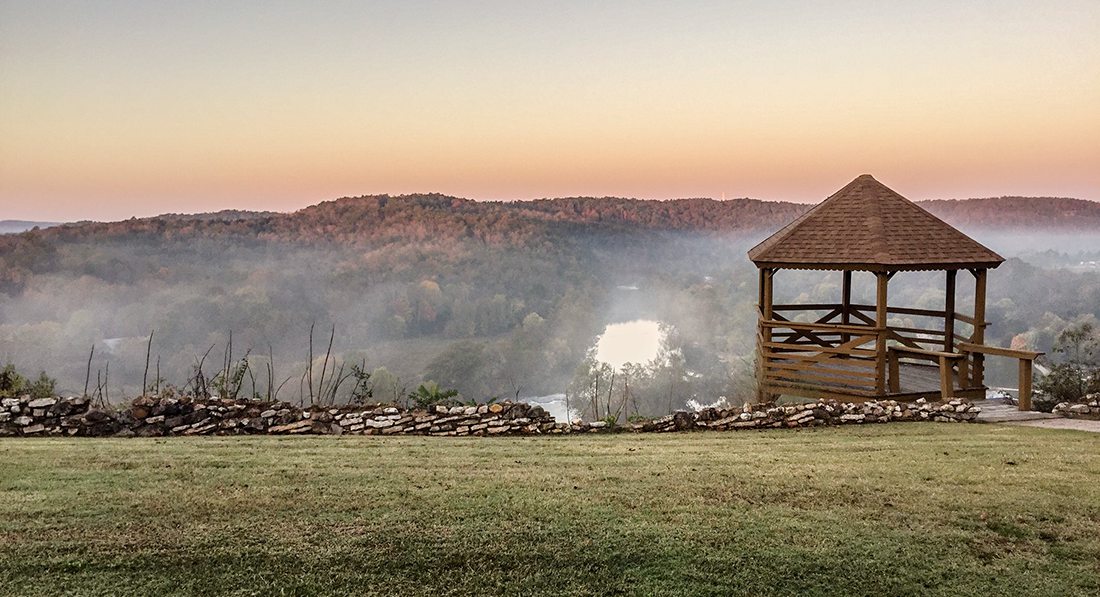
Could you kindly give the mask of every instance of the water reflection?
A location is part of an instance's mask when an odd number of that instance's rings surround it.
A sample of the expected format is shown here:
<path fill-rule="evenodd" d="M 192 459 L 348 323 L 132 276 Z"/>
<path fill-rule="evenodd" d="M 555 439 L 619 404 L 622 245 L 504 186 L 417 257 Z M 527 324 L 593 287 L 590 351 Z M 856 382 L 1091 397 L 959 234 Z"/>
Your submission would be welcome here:
<path fill-rule="evenodd" d="M 656 359 L 667 334 L 662 328 L 660 322 L 653 320 L 635 320 L 631 321 L 609 324 L 595 341 L 596 359 L 618 370 L 628 363 L 645 364 Z M 570 404 L 567 412 L 566 394 L 560 393 L 547 395 L 522 398 L 524 402 L 541 406 L 559 422 L 571 421 L 582 416 L 577 403 Z"/>
<path fill-rule="evenodd" d="M 665 333 L 658 322 L 653 320 L 636 320 L 627 322 L 610 324 L 598 338 L 596 346 L 596 359 L 618 369 L 627 363 L 643 364 L 654 360 L 658 355 Z"/>

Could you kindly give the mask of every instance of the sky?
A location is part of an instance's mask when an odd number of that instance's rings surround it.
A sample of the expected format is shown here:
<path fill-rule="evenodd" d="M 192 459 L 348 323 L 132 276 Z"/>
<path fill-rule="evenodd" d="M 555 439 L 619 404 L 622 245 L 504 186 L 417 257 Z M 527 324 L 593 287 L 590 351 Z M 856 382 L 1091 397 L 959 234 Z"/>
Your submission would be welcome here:
<path fill-rule="evenodd" d="M 741 197 L 812 202 L 821 200 L 861 173 L 869 173 L 911 199 L 1005 196 L 1065 196 L 1100 200 L 1100 0 L 882 1 L 472 1 L 110 1 L 0 0 L 0 219 L 98 220 L 233 208 L 287 211 L 341 196 L 435 192 L 476 199 L 519 199 L 564 196 Z"/>

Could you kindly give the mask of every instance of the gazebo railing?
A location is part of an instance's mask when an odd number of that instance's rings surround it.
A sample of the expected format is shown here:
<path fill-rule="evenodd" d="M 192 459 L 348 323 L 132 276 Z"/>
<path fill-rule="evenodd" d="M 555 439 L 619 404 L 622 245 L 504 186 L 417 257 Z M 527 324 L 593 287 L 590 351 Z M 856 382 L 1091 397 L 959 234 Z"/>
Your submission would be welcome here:
<path fill-rule="evenodd" d="M 761 381 L 769 388 L 782 389 L 814 390 L 822 394 L 839 394 L 873 397 L 880 385 L 879 376 L 884 374 L 878 363 L 877 354 L 878 330 L 865 326 L 814 322 L 810 323 L 787 321 L 781 318 L 762 321 L 759 345 Z"/>
<path fill-rule="evenodd" d="M 890 326 L 880 331 L 875 324 L 876 307 L 852 303 L 846 310 L 842 304 L 822 304 L 773 305 L 770 319 L 761 320 L 759 343 L 761 357 L 760 382 L 771 388 L 782 389 L 816 390 L 820 392 L 871 397 L 884 391 L 898 392 L 896 373 L 899 359 L 909 364 L 948 368 L 940 374 L 956 378 L 961 389 L 980 384 L 971 379 L 974 370 L 981 367 L 982 354 L 960 350 L 959 346 L 974 341 L 977 330 L 973 330 L 975 318 L 953 312 L 952 325 L 946 327 L 947 311 L 901 307 L 887 307 L 887 315 L 896 321 L 899 315 L 917 321 L 907 326 Z M 954 353 L 941 364 L 923 357 L 924 353 Z M 935 327 L 926 327 L 925 318 L 940 320 Z M 970 334 L 958 333 L 964 323 L 974 331 Z M 797 321 L 795 313 L 800 319 L 810 315 L 811 321 Z M 901 349 L 888 356 L 891 346 Z"/>
<path fill-rule="evenodd" d="M 947 317 L 946 311 L 891 306 L 887 308 L 887 316 L 907 316 L 936 319 L 940 322 L 934 327 L 925 327 L 919 324 L 911 326 L 889 326 L 888 339 L 899 345 L 915 349 L 951 352 L 961 342 L 974 342 L 973 334 L 962 334 L 955 331 L 951 332 L 951 342 L 947 342 L 948 334 L 943 323 Z M 864 325 L 875 327 L 875 306 L 856 304 L 849 305 L 848 316 L 845 323 L 843 304 L 800 304 L 796 305 L 774 305 L 772 318 L 778 321 L 793 321 L 784 314 L 814 312 L 825 314 L 817 318 L 811 323 L 820 324 Z M 775 339 L 814 344 L 809 335 L 801 332 L 787 331 L 779 334 Z M 951 330 L 959 330 L 961 324 L 973 327 L 974 318 L 956 312 Z M 843 334 L 831 334 L 832 340 L 843 340 Z"/>

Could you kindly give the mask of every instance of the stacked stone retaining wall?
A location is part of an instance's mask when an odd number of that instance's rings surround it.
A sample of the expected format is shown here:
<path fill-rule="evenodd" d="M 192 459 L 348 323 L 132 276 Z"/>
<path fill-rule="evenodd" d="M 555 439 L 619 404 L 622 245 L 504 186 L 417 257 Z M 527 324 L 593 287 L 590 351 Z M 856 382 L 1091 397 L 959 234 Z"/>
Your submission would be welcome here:
<path fill-rule="evenodd" d="M 1053 406 L 1052 413 L 1071 418 L 1100 419 L 1100 394 L 1091 394 L 1086 396 L 1079 402 L 1074 403 L 1068 402 L 1063 402 Z"/>
<path fill-rule="evenodd" d="M 96 408 L 87 398 L 38 398 L 25 397 L 0 400 L 0 436 L 137 436 L 141 437 L 262 434 L 315 434 L 481 436 L 629 432 L 714 431 L 885 423 L 897 421 L 969 422 L 975 420 L 981 409 L 958 399 L 947 403 L 878 401 L 851 403 L 824 401 L 795 405 L 748 405 L 736 408 L 709 408 L 696 412 L 678 412 L 664 417 L 619 424 L 602 421 L 558 422 L 540 406 L 511 402 L 477 405 L 434 405 L 423 408 L 406 409 L 395 405 L 351 405 L 303 408 L 289 403 L 242 400 L 140 397 L 123 409 Z"/>

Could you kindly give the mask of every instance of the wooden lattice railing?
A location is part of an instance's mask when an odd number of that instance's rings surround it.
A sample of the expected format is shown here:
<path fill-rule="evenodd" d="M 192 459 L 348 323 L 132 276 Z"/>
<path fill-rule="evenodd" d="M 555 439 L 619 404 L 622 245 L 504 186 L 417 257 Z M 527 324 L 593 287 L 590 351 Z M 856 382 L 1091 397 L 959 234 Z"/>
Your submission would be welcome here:
<path fill-rule="evenodd" d="M 790 322 L 778 315 L 778 319 L 761 321 L 761 332 L 758 338 L 761 358 L 759 373 L 764 386 L 774 389 L 794 389 L 802 392 L 815 391 L 822 394 L 831 393 L 872 397 L 883 382 L 879 379 L 886 374 L 878 362 L 879 331 L 866 326 L 819 323 Z"/>
<path fill-rule="evenodd" d="M 960 346 L 972 344 L 978 331 L 973 317 L 952 312 L 949 326 L 947 311 L 901 307 L 886 307 L 888 319 L 906 318 L 911 325 L 892 325 L 881 331 L 876 324 L 876 307 L 868 305 L 822 304 L 772 305 L 769 318 L 761 322 L 759 344 L 761 358 L 759 374 L 762 385 L 775 389 L 817 390 L 821 393 L 838 393 L 868 396 L 899 392 L 898 367 L 900 362 L 935 366 L 940 369 L 941 389 L 951 396 L 956 385 L 961 389 L 981 386 L 982 353 L 974 350 L 960 350 Z"/>

